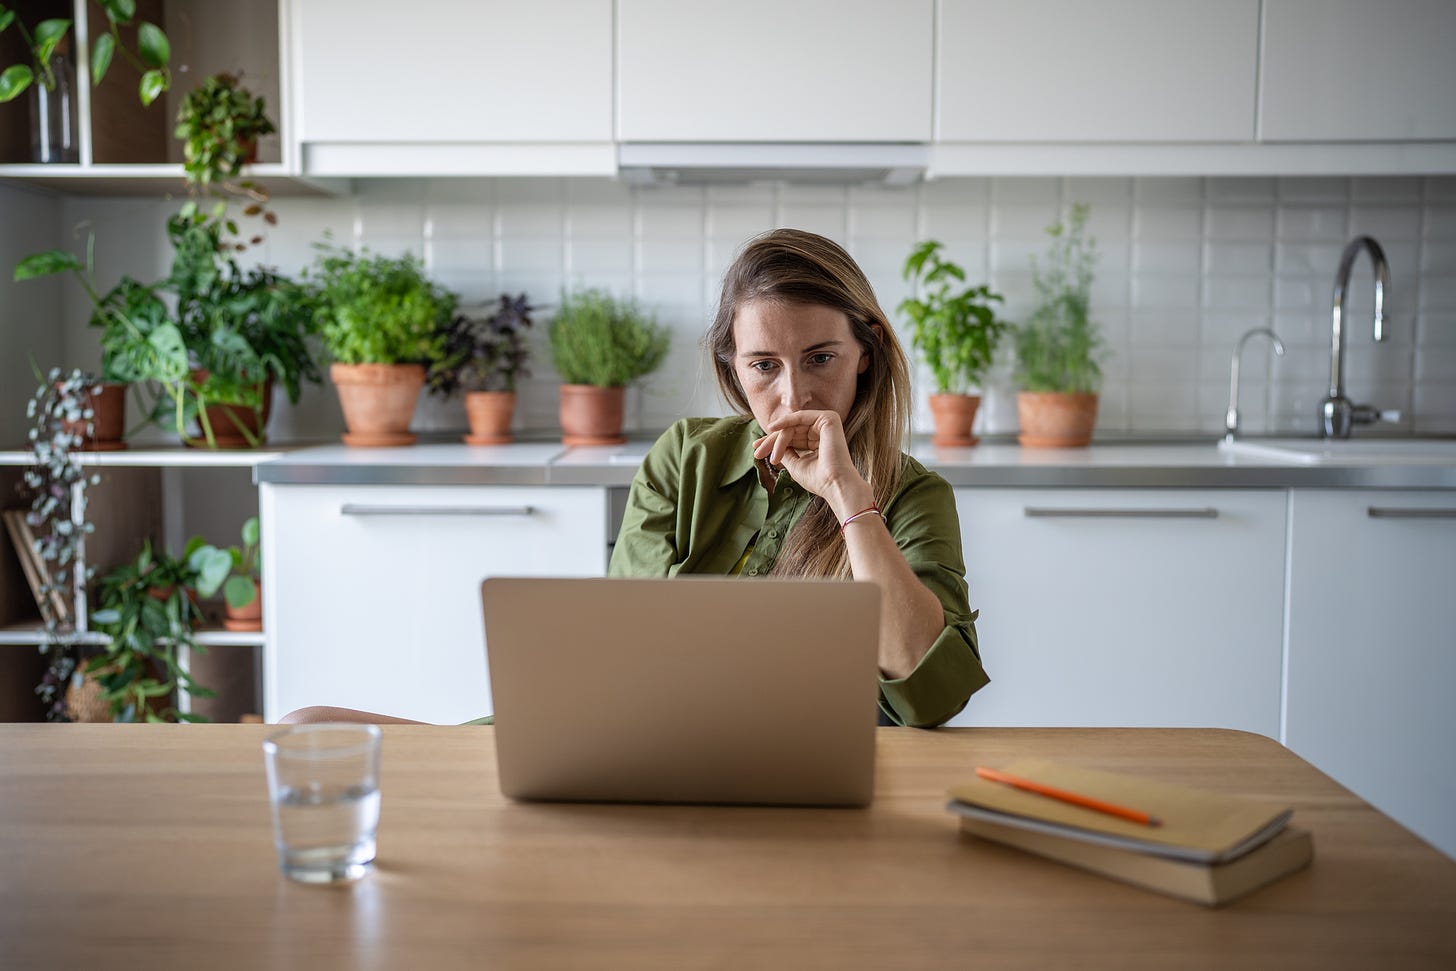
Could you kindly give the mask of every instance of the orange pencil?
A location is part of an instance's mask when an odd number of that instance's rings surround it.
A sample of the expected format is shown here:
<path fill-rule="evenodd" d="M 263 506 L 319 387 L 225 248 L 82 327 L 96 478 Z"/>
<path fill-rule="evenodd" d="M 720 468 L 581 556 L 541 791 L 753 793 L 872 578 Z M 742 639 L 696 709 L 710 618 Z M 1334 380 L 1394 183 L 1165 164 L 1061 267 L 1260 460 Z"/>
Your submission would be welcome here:
<path fill-rule="evenodd" d="M 1161 820 L 1147 813 L 1094 798 L 1043 784 L 986 767 L 976 767 L 977 776 L 1051 798 L 1098 811 L 1145 825 L 1154 827 L 1162 825 Z"/>

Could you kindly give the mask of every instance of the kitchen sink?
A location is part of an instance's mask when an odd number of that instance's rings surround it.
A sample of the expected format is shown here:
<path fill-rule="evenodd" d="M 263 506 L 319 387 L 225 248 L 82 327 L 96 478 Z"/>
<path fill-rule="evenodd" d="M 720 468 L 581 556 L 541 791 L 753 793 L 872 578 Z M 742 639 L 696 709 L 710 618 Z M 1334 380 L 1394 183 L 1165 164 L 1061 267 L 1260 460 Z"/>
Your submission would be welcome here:
<path fill-rule="evenodd" d="M 1441 465 L 1456 464 L 1456 439 L 1377 438 L 1363 439 L 1270 438 L 1266 439 L 1242 439 L 1231 442 L 1219 441 L 1220 450 L 1249 457 L 1273 459 L 1300 464 L 1404 464 Z"/>

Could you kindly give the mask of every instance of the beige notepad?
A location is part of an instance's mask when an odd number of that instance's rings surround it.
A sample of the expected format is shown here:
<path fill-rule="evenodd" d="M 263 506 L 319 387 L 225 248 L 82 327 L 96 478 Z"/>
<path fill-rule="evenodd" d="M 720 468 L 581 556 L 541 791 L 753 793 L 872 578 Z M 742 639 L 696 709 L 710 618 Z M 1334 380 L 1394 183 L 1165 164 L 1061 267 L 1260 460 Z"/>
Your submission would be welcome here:
<path fill-rule="evenodd" d="M 1126 850 L 1207 864 L 1233 860 L 1267 841 L 1284 828 L 1293 813 L 1290 807 L 1044 760 L 1023 759 L 996 768 L 1016 776 L 1149 813 L 1162 820 L 1162 826 L 1149 826 L 975 776 L 949 790 L 951 811 L 976 820 Z"/>

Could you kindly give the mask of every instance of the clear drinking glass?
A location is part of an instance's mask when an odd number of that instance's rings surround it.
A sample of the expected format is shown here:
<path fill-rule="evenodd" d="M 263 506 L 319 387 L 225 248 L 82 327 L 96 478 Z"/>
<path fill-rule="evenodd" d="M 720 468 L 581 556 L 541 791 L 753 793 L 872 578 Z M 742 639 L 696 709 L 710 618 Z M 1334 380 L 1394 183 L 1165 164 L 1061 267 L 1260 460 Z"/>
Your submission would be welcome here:
<path fill-rule="evenodd" d="M 291 879 L 309 883 L 325 883 L 357 879 L 367 873 L 376 855 L 376 836 L 380 811 L 379 768 L 381 731 L 376 725 L 319 724 L 297 726 L 275 734 L 263 742 L 276 845 L 282 872 Z"/>

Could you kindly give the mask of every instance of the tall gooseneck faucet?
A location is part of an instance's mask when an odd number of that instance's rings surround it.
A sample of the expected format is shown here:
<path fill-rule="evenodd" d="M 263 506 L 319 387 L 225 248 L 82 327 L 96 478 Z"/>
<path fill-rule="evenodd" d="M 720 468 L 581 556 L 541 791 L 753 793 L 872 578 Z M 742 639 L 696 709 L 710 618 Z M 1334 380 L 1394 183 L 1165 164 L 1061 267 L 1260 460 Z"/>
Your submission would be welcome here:
<path fill-rule="evenodd" d="M 1230 368 L 1230 394 L 1228 407 L 1226 413 L 1226 424 L 1225 443 L 1233 443 L 1239 431 L 1240 416 L 1238 408 L 1240 381 L 1240 364 L 1244 347 L 1250 339 L 1259 336 L 1267 337 L 1272 343 L 1277 355 L 1284 356 L 1285 346 L 1275 332 L 1268 328 L 1256 328 L 1248 331 L 1240 338 L 1231 357 Z"/>
<path fill-rule="evenodd" d="M 1332 308 L 1331 357 L 1330 391 L 1320 406 L 1321 435 L 1327 438 L 1348 438 L 1354 424 L 1368 424 L 1382 417 L 1378 409 L 1352 403 L 1344 392 L 1344 353 L 1343 306 L 1353 264 L 1362 249 L 1368 250 L 1374 274 L 1374 305 L 1373 338 L 1377 343 L 1385 340 L 1384 293 L 1389 284 L 1389 270 L 1383 251 L 1377 241 L 1368 236 L 1359 236 L 1350 242 L 1343 251 L 1334 284 Z"/>

